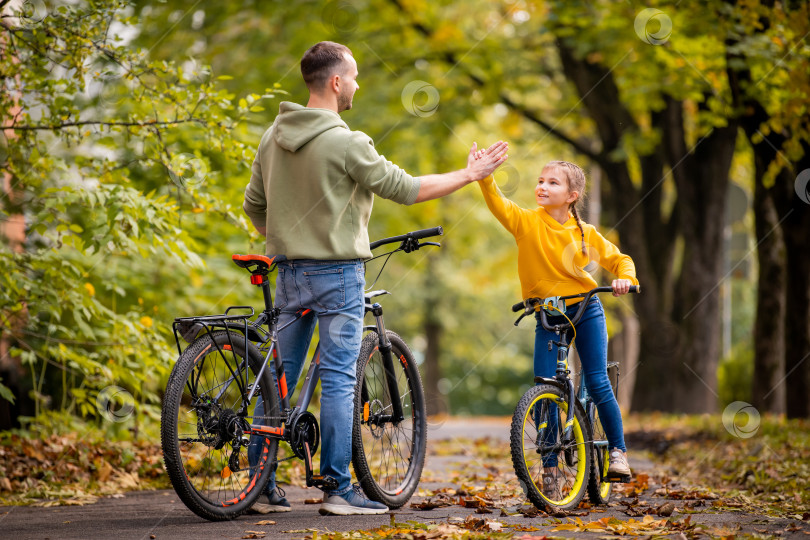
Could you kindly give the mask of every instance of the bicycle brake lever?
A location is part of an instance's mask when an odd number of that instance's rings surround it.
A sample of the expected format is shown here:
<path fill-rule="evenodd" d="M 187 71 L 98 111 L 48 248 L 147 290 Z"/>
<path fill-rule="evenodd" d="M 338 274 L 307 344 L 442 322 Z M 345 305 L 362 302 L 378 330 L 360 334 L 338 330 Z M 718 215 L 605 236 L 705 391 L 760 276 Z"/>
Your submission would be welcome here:
<path fill-rule="evenodd" d="M 522 319 L 527 316 L 527 313 L 522 313 L 519 318 L 515 321 L 514 325 L 517 326 L 518 326 Z"/>
<path fill-rule="evenodd" d="M 436 242 L 422 242 L 421 244 L 420 242 L 420 247 L 425 246 L 434 246 L 441 247 L 441 244 Z"/>
<path fill-rule="evenodd" d="M 401 249 L 407 253 L 410 253 L 417 250 L 421 247 L 418 240 L 410 237 L 410 236 L 403 240 L 401 245 Z"/>

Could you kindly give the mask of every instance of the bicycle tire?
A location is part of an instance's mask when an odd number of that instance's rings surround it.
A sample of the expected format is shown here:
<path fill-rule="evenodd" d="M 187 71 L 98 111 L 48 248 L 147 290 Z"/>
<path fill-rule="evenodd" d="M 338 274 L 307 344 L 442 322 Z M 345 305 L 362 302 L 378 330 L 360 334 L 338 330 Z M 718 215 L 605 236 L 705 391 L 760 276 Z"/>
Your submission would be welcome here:
<path fill-rule="evenodd" d="M 591 467 L 590 432 L 582 405 L 575 399 L 573 418 L 568 415 L 565 392 L 555 385 L 541 384 L 531 388 L 522 396 L 514 412 L 510 432 L 510 448 L 515 472 L 528 499 L 539 509 L 569 510 L 577 507 L 585 495 Z M 554 493 L 544 494 L 542 488 L 542 480 L 544 473 L 544 458 L 546 463 L 557 462 L 554 474 L 558 483 Z M 549 405 L 556 405 L 557 424 L 556 435 L 546 432 L 550 411 Z M 562 436 L 566 423 L 571 420 L 571 440 L 564 441 Z"/>
<path fill-rule="evenodd" d="M 609 466 L 609 452 L 607 438 L 595 403 L 589 398 L 587 406 L 588 416 L 592 431 L 593 456 L 592 461 L 593 465 L 588 485 L 588 498 L 594 504 L 599 505 L 608 504 L 612 489 L 612 482 L 601 482 L 602 478 L 606 477 Z M 614 397 L 616 393 L 618 378 L 618 372 L 615 377 L 609 377 Z M 618 369 L 618 363 L 610 363 L 607 368 L 615 367 Z"/>
<path fill-rule="evenodd" d="M 418 485 L 424 465 L 426 450 L 426 409 L 422 384 L 417 364 L 409 348 L 395 332 L 387 331 L 387 335 L 392 345 L 392 356 L 400 400 L 405 419 L 396 426 L 389 422 L 380 424 L 374 421 L 391 408 L 391 398 L 385 383 L 385 375 L 376 332 L 369 332 L 363 339 L 357 365 L 357 384 L 355 392 L 352 462 L 357 479 L 368 497 L 393 509 L 401 508 L 412 496 Z"/>
<path fill-rule="evenodd" d="M 169 378 L 162 407 L 161 422 L 161 441 L 165 467 L 175 491 L 187 507 L 199 516 L 212 521 L 220 521 L 234 519 L 251 507 L 269 479 L 278 444 L 278 439 L 263 439 L 256 477 L 248 464 L 247 447 L 242 444 L 233 445 L 237 440 L 244 443 L 248 438 L 244 433 L 231 435 L 228 427 L 240 422 L 238 412 L 247 395 L 247 386 L 238 384 L 232 374 L 242 375 L 248 363 L 253 374 L 246 377 L 253 384 L 264 358 L 255 345 L 249 342 L 246 351 L 244 335 L 235 332 L 219 331 L 199 337 L 180 355 Z M 276 427 L 281 425 L 277 395 L 272 376 L 266 368 L 258 389 L 248 407 L 245 422 L 260 423 L 250 417 L 260 394 L 265 399 L 265 425 Z"/>

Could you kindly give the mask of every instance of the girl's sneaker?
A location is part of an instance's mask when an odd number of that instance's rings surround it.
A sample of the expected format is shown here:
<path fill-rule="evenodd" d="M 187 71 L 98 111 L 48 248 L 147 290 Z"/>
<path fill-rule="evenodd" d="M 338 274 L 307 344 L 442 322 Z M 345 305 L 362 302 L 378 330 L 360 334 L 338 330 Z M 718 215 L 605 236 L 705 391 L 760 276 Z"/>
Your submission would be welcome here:
<path fill-rule="evenodd" d="M 615 448 L 610 451 L 609 466 L 607 474 L 608 477 L 617 476 L 625 477 L 626 476 L 631 476 L 631 471 L 627 459 L 627 454 L 619 449 Z"/>

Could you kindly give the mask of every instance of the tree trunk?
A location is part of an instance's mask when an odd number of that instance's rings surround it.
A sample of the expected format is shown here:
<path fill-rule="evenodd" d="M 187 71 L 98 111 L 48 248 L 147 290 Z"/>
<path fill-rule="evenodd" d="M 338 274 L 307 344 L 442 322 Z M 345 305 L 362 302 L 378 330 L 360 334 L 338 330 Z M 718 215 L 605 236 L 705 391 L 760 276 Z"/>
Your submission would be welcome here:
<path fill-rule="evenodd" d="M 801 198 L 797 192 L 797 177 L 800 172 L 810 168 L 810 145 L 805 144 L 804 156 L 792 170 L 786 169 L 776 178 L 776 185 L 782 192 L 782 197 L 777 196 L 777 207 L 782 218 L 781 224 L 787 257 L 786 276 L 785 362 L 786 398 L 786 413 L 788 418 L 810 418 L 810 401 L 807 397 L 810 393 L 810 251 L 807 246 L 808 231 L 810 231 L 810 200 L 806 191 Z M 808 186 L 800 186 L 806 190 Z"/>
<path fill-rule="evenodd" d="M 429 293 L 425 301 L 424 322 L 423 328 L 426 342 L 423 368 L 422 373 L 427 415 L 445 414 L 449 412 L 449 405 L 448 396 L 441 392 L 439 382 L 442 378 L 442 373 L 440 361 L 441 353 L 441 338 L 444 330 L 441 320 L 437 315 L 436 308 L 440 303 L 441 293 L 440 286 L 434 281 L 435 271 L 435 258 L 429 255 L 426 259 L 425 288 Z"/>
<path fill-rule="evenodd" d="M 440 392 L 438 382 L 441 378 L 441 371 L 439 362 L 440 352 L 440 340 L 442 329 L 439 323 L 433 321 L 428 317 L 424 326 L 424 333 L 426 341 L 424 380 L 424 386 L 426 402 L 427 414 L 431 415 L 444 414 L 448 412 L 448 403 L 447 396 Z"/>
<path fill-rule="evenodd" d="M 786 300 L 785 247 L 773 196 L 773 188 L 766 188 L 762 181 L 768 164 L 763 162 L 761 153 L 755 153 L 755 192 L 753 201 L 757 247 L 758 273 L 756 315 L 754 330 L 754 363 L 752 387 L 752 404 L 758 411 L 779 414 L 785 412 L 785 392 L 783 383 L 785 339 L 785 304 Z"/>

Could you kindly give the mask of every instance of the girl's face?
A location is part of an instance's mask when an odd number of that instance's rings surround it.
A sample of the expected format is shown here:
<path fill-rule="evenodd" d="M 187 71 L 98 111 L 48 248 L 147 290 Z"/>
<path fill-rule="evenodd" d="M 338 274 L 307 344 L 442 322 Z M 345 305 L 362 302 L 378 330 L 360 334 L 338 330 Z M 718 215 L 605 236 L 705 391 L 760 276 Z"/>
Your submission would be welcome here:
<path fill-rule="evenodd" d="M 548 208 L 568 207 L 578 197 L 578 193 L 569 191 L 567 176 L 564 170 L 558 167 L 545 167 L 542 171 L 535 189 L 536 200 L 538 205 Z"/>

